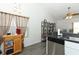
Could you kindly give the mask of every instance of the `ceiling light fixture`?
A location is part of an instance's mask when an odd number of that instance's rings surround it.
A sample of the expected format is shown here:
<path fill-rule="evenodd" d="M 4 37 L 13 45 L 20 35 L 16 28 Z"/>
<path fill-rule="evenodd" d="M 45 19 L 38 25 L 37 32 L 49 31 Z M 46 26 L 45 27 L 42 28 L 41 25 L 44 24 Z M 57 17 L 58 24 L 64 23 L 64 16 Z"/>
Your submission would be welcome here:
<path fill-rule="evenodd" d="M 75 16 L 79 15 L 79 13 L 76 13 L 71 11 L 71 7 L 68 7 L 68 13 L 66 15 L 65 19 L 69 19 L 67 20 L 72 19 L 73 16 Z"/>
<path fill-rule="evenodd" d="M 72 8 L 70 7 L 68 7 L 68 13 L 66 15 L 66 19 L 71 19 L 73 15 L 74 14 L 72 14 L 70 9 Z"/>

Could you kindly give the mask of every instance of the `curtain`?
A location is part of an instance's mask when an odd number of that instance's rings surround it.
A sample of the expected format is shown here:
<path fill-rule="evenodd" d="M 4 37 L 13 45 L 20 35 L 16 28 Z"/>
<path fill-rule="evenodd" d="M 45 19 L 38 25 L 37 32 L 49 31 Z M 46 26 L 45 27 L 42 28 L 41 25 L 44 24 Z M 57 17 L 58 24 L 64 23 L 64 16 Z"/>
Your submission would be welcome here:
<path fill-rule="evenodd" d="M 1 16 L 1 12 L 0 15 L 0 37 L 3 33 L 2 32 L 2 23 Z"/>
<path fill-rule="evenodd" d="M 23 17 L 16 16 L 16 24 L 17 28 L 20 28 L 21 29 L 21 33 L 23 34 L 24 37 L 26 31 L 27 25 L 27 18 Z"/>
<path fill-rule="evenodd" d="M 0 36 L 1 36 L 7 33 L 7 32 L 10 27 L 10 26 L 12 19 L 12 15 L 4 13 L 0 13 Z"/>

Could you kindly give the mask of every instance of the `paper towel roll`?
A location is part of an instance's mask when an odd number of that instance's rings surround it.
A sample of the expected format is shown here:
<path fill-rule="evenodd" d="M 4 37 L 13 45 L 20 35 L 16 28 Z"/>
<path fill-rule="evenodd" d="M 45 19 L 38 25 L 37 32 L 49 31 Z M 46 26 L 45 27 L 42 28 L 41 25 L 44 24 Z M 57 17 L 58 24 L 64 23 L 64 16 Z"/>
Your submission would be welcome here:
<path fill-rule="evenodd" d="M 61 35 L 60 30 L 59 28 L 58 31 L 58 35 Z"/>

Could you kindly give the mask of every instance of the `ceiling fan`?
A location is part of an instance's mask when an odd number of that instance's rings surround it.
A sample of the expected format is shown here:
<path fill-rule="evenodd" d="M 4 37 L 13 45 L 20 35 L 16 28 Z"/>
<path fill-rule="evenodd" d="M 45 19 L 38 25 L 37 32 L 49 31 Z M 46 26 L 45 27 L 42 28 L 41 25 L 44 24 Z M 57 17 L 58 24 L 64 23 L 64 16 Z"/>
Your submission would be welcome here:
<path fill-rule="evenodd" d="M 71 12 L 70 8 L 71 10 L 71 7 L 68 7 L 68 13 L 66 15 L 65 19 L 70 19 L 74 16 L 79 15 L 79 13 Z"/>

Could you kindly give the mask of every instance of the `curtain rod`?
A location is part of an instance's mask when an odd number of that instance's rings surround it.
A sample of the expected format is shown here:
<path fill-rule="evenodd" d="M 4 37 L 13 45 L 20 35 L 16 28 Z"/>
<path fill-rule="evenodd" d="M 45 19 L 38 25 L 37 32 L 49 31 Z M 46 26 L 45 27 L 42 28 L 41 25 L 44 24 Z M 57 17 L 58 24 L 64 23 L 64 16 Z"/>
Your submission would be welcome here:
<path fill-rule="evenodd" d="M 29 19 L 29 17 L 18 15 L 13 14 L 11 13 L 0 11 L 0 13 L 10 14 L 11 15 L 21 17 Z"/>

